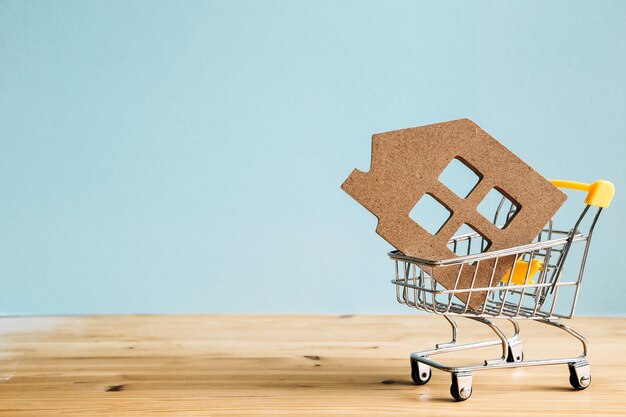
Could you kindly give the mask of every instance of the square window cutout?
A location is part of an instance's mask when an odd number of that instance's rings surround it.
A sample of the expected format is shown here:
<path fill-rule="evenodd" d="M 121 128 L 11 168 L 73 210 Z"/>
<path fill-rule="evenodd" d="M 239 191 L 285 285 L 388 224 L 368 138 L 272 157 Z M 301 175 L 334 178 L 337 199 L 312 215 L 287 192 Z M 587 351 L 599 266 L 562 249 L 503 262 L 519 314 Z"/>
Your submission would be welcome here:
<path fill-rule="evenodd" d="M 464 199 L 469 195 L 480 181 L 482 177 L 480 173 L 465 162 L 458 158 L 454 158 L 441 173 L 439 177 L 439 181 L 460 197 Z"/>
<path fill-rule="evenodd" d="M 482 253 L 486 251 L 491 246 L 491 242 L 479 232 L 467 224 L 463 224 L 454 234 L 452 239 L 448 244 L 448 248 L 458 256 L 472 255 Z"/>
<path fill-rule="evenodd" d="M 410 218 L 432 235 L 436 235 L 452 215 L 451 211 L 447 209 L 444 205 L 429 194 L 424 194 L 418 201 L 409 213 Z"/>
<path fill-rule="evenodd" d="M 477 207 L 478 212 L 499 228 L 502 229 L 506 228 L 519 211 L 519 206 L 497 189 L 495 188 L 490 190 L 490 191 Z"/>

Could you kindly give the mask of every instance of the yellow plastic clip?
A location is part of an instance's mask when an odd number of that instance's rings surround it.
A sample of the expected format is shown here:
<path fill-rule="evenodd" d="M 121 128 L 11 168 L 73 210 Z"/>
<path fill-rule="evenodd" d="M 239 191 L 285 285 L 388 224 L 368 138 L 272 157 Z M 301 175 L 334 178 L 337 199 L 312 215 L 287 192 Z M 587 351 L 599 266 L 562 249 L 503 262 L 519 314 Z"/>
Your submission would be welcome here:
<path fill-rule="evenodd" d="M 543 270 L 543 261 L 533 259 L 530 263 L 530 271 L 528 271 L 529 268 L 529 262 L 521 260 L 517 260 L 514 267 L 512 279 L 511 278 L 511 269 L 503 276 L 501 281 L 503 281 L 508 284 L 509 284 L 511 280 L 514 284 L 520 285 L 524 284 L 528 272 L 528 280 L 525 284 L 535 284 L 532 278 L 538 271 Z"/>
<path fill-rule="evenodd" d="M 602 180 L 598 180 L 591 184 L 573 181 L 553 179 L 549 181 L 554 185 L 560 188 L 565 188 L 587 192 L 587 196 L 585 200 L 586 204 L 605 208 L 609 207 L 615 192 L 615 187 L 610 181 Z"/>

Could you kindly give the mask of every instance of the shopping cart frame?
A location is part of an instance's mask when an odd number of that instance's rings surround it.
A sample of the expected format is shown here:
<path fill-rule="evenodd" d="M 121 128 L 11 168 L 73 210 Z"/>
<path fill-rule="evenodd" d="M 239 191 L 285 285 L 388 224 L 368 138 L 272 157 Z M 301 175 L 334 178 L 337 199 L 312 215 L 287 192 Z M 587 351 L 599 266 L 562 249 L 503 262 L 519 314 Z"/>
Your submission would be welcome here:
<path fill-rule="evenodd" d="M 608 181 L 600 180 L 590 184 L 559 180 L 551 180 L 556 186 L 587 192 L 586 204 L 573 228 L 567 231 L 553 229 L 553 220 L 538 236 L 535 243 L 496 251 L 470 254 L 471 242 L 478 240 L 482 246 L 485 240 L 478 232 L 453 237 L 449 244 L 455 253 L 462 242 L 466 242 L 468 255 L 442 260 L 429 260 L 406 256 L 398 251 L 389 252 L 389 257 L 394 260 L 396 277 L 392 282 L 396 287 L 396 295 L 398 302 L 423 311 L 443 316 L 450 325 L 452 336 L 450 341 L 436 344 L 434 349 L 416 352 L 410 355 L 411 377 L 418 386 L 429 382 L 434 368 L 451 373 L 452 381 L 450 393 L 458 402 L 470 398 L 472 391 L 472 372 L 491 369 L 567 364 L 573 389 L 582 390 L 591 384 L 590 366 L 587 357 L 589 348 L 587 340 L 579 333 L 557 320 L 571 318 L 574 314 L 593 232 L 602 210 L 610 205 L 615 187 Z M 583 350 L 579 356 L 528 360 L 524 359 L 519 325 L 516 320 L 530 320 L 560 329 L 580 342 Z M 435 355 L 499 345 L 502 349 L 500 357 L 486 360 L 482 363 L 459 366 L 449 366 L 431 359 Z M 458 327 L 454 316 L 460 316 L 484 324 L 496 334 L 496 339 L 457 345 Z M 574 245 L 583 246 L 577 278 L 568 280 L 562 274 Z M 521 268 L 532 263 L 534 259 L 541 259 L 543 267 L 535 283 L 527 266 L 522 283 L 511 283 L 516 267 Z M 493 262 L 491 286 L 475 288 L 474 283 L 480 262 Z M 454 269 L 458 275 L 453 289 L 446 289 L 437 282 L 436 275 L 442 269 Z M 497 262 L 513 259 L 508 281 L 494 278 Z M 474 266 L 474 278 L 469 288 L 457 288 L 463 267 Z M 468 305 L 472 295 L 478 292 L 487 295 L 480 308 L 472 310 Z M 491 319 L 503 319 L 513 325 L 513 336 L 508 336 Z M 565 287 L 574 291 L 566 301 L 565 309 L 557 303 L 559 293 Z M 597 207 L 587 232 L 583 233 L 578 229 L 593 207 Z M 502 214 L 502 201 L 496 211 L 493 222 Z M 457 296 L 463 293 L 469 297 L 464 304 Z M 507 217 L 514 213 L 510 207 Z"/>

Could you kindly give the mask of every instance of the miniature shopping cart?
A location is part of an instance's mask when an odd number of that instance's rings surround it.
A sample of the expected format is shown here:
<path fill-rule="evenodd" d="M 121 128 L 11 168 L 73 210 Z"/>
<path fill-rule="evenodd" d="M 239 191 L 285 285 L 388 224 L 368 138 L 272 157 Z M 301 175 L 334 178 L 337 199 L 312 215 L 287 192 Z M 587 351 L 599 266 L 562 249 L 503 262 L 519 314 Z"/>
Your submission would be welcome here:
<path fill-rule="evenodd" d="M 436 344 L 435 349 L 412 353 L 410 357 L 412 380 L 419 385 L 427 384 L 431 377 L 431 367 L 451 373 L 452 379 L 450 393 L 459 402 L 469 398 L 472 392 L 472 372 L 480 370 L 545 365 L 568 364 L 570 384 L 578 391 L 587 388 L 591 381 L 590 367 L 587 359 L 588 343 L 582 335 L 556 320 L 572 318 L 574 313 L 593 231 L 602 209 L 608 207 L 614 194 L 614 185 L 603 180 L 588 184 L 553 179 L 552 183 L 558 187 L 586 191 L 585 207 L 571 230 L 555 230 L 552 219 L 532 244 L 494 251 L 472 254 L 472 246 L 482 248 L 487 243 L 479 233 L 472 233 L 453 237 L 448 245 L 459 257 L 443 260 L 426 260 L 406 256 L 398 251 L 389 252 L 389 256 L 395 263 L 396 276 L 392 282 L 396 287 L 397 300 L 401 303 L 427 312 L 441 315 L 451 324 L 452 338 L 450 342 Z M 559 328 L 582 343 L 582 354 L 576 357 L 525 360 L 519 335 L 518 319 L 527 319 Z M 468 288 L 456 289 L 464 268 L 474 267 L 477 272 L 479 263 L 504 261 L 513 259 L 511 270 L 501 279 L 493 276 L 497 268 L 491 268 L 491 286 L 475 288 L 473 284 Z M 501 344 L 502 356 L 473 365 L 453 367 L 434 361 L 431 356 L 468 349 L 479 348 Z M 457 344 L 457 325 L 453 316 L 463 316 L 486 325 L 497 335 L 497 339 L 466 344 Z M 445 288 L 436 281 L 438 274 L 446 273 L 449 277 L 450 271 L 456 273 L 456 283 L 452 289 Z M 487 295 L 479 308 L 472 308 L 459 298 L 468 300 L 476 291 Z M 490 319 L 505 319 L 513 325 L 514 334 L 509 337 Z M 494 223 L 502 216 L 509 216 L 514 212 L 504 207 L 504 198 L 495 212 Z M 590 222 L 585 233 L 578 229 Z"/>

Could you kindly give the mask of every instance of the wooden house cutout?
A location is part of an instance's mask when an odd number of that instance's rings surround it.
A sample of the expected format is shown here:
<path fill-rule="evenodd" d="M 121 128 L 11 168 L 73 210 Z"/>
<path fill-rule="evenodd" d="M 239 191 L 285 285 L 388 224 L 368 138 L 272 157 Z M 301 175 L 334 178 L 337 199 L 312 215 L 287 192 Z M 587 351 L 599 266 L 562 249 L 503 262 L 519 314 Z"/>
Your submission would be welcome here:
<path fill-rule="evenodd" d="M 378 218 L 377 233 L 405 255 L 426 259 L 447 259 L 457 256 L 448 246 L 448 242 L 464 223 L 483 236 L 490 243 L 487 250 L 497 250 L 530 243 L 550 220 L 568 197 L 468 118 L 430 125 L 376 134 L 372 138 L 372 154 L 370 171 L 364 172 L 355 169 L 342 185 L 342 189 Z M 409 212 L 426 193 L 450 211 L 451 215 L 437 233 L 431 234 L 409 217 Z M 477 211 L 477 207 L 492 189 L 499 191 L 517 206 L 516 214 L 504 228 L 499 228 Z M 493 262 L 481 262 L 477 274 L 471 266 L 464 267 L 457 289 L 469 288 L 473 279 L 475 288 L 493 285 L 512 267 L 513 257 L 499 261 L 493 274 Z M 478 176 L 479 181 L 465 198 L 459 196 L 439 181 L 439 176 L 453 159 L 459 159 Z M 435 277 L 440 284 L 449 289 L 453 288 L 459 269 L 441 267 Z M 475 292 L 458 296 L 473 309 L 478 309 L 485 300 L 486 292 Z M 490 282 L 493 275 L 495 282 Z"/>

